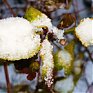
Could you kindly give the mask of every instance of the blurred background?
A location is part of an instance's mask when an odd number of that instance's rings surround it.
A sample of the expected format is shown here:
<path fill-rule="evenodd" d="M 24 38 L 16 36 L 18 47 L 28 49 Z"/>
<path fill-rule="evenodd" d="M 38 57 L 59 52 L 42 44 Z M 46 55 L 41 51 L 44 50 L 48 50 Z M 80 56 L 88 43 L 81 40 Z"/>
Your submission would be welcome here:
<path fill-rule="evenodd" d="M 5 18 L 11 16 L 12 16 L 11 10 L 9 10 L 9 5 L 10 5 L 17 17 L 18 16 L 23 16 L 27 7 L 32 6 L 36 7 L 36 8 L 45 13 L 52 18 L 59 17 L 64 14 L 67 13 L 72 13 L 76 15 L 78 19 L 81 18 L 79 19 L 86 17 L 92 17 L 93 15 L 93 1 L 91 0 L 67 0 L 67 3 L 66 0 L 6 0 L 8 1 L 4 0 L 0 0 L 0 18 Z M 57 1 L 57 3 L 54 2 Z"/>
<path fill-rule="evenodd" d="M 27 8 L 30 6 L 32 6 L 38 9 L 44 13 L 50 18 L 52 19 L 52 21 L 53 25 L 57 26 L 62 19 L 64 15 L 69 14 L 73 14 L 75 16 L 76 20 L 76 24 L 78 24 L 79 23 L 81 19 L 88 17 L 93 17 L 93 0 L 0 0 L 0 19 L 6 18 L 12 16 L 16 16 L 23 17 Z M 13 64 L 10 64 L 8 67 L 10 80 L 11 84 L 13 87 L 14 92 L 12 93 L 45 93 L 49 93 L 45 87 L 44 86 L 44 85 L 39 88 L 37 87 L 37 76 L 34 80 L 30 81 L 26 79 L 26 74 L 23 74 L 17 73 L 15 69 Z M 83 75 L 81 75 L 75 88 L 74 89 L 73 93 L 87 93 L 88 89 L 91 90 L 89 93 L 93 93 L 93 86 L 91 86 L 93 83 L 93 79 L 88 78 L 91 77 L 93 78 L 91 75 L 93 74 L 93 67 L 92 60 L 91 61 L 87 52 L 86 52 L 84 47 L 81 46 L 81 44 L 78 44 L 77 46 L 76 44 L 75 55 L 79 54 L 77 53 L 80 52 L 84 52 L 84 56 L 83 61 L 87 62 L 84 64 L 85 67 Z M 0 93 L 7 93 L 6 90 L 6 82 L 5 78 L 4 71 L 2 64 L 0 64 Z M 92 58 L 93 58 L 93 47 L 89 47 L 88 50 L 88 52 L 90 52 Z M 69 39 L 73 39 L 73 37 L 70 33 L 70 35 L 66 35 L 66 38 Z M 87 66 L 86 67 L 85 64 L 87 64 Z M 88 73 L 86 75 L 84 73 Z M 90 85 L 91 87 L 89 88 Z M 59 92 L 58 93 L 62 93 L 60 92 Z M 36 89 L 38 88 L 38 90 Z M 54 92 L 56 93 L 58 92 Z M 68 20 L 69 22 L 69 19 Z M 77 58 L 78 60 L 78 57 Z M 79 59 L 80 61 L 80 58 Z"/>

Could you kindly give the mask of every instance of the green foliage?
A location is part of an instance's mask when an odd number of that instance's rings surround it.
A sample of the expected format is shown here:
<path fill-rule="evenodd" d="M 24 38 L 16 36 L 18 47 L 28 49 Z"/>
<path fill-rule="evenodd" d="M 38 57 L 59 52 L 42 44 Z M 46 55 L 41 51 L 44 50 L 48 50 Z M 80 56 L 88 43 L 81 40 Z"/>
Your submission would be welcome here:
<path fill-rule="evenodd" d="M 55 63 L 55 68 L 56 70 L 61 70 L 61 69 L 64 69 L 66 75 L 68 75 L 71 74 L 71 71 L 72 71 L 72 66 L 74 66 L 72 65 L 72 58 L 69 60 L 70 59 L 66 60 L 66 57 L 72 57 L 69 54 L 66 50 L 61 50 L 57 52 L 56 54 L 54 54 L 54 63 Z M 66 61 L 68 61 L 67 63 Z M 62 53 L 62 55 L 61 54 Z M 62 52 L 63 52 L 63 53 Z M 65 54 L 64 53 L 65 53 Z M 64 54 L 64 55 L 63 54 Z M 63 55 L 63 56 L 62 55 Z"/>
<path fill-rule="evenodd" d="M 38 71 L 40 66 L 38 62 L 32 62 L 29 67 L 30 71 L 30 72 L 34 72 Z"/>
<path fill-rule="evenodd" d="M 66 75 L 72 74 L 71 73 L 73 68 L 74 56 L 74 47 L 75 43 L 76 42 L 72 41 L 66 46 L 65 46 L 64 50 L 60 50 L 55 53 L 54 55 L 55 69 L 58 70 L 64 69 Z M 61 56 L 61 54 L 62 54 L 62 55 Z M 69 62 L 66 62 L 67 61 Z"/>
<path fill-rule="evenodd" d="M 74 54 L 75 42 L 73 39 L 68 45 L 64 47 L 72 56 L 74 60 Z"/>
<path fill-rule="evenodd" d="M 65 30 L 64 33 L 65 34 L 73 33 L 75 31 L 75 27 L 73 27 L 73 28 Z"/>
<path fill-rule="evenodd" d="M 32 22 L 37 19 L 38 19 L 39 15 L 40 17 L 42 13 L 38 10 L 32 7 L 28 8 L 24 16 L 24 19 L 25 17 L 28 21 Z"/>

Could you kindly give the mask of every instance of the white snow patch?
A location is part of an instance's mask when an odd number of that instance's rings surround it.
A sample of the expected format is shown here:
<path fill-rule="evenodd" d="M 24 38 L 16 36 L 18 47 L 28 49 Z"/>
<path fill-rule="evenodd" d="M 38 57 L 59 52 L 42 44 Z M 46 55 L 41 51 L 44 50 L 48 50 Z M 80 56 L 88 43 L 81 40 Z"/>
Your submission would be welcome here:
<path fill-rule="evenodd" d="M 75 30 L 76 32 L 77 37 L 79 38 L 83 45 L 87 46 L 86 47 L 90 45 L 93 45 L 93 27 L 92 29 L 93 25 L 93 20 L 89 18 L 85 18 L 87 19 L 82 20 L 80 24 L 77 26 Z"/>
<path fill-rule="evenodd" d="M 26 19 L 17 17 L 12 17 L 8 18 L 0 20 L 0 57 L 1 59 L 10 60 L 16 60 L 25 59 L 33 56 L 35 53 L 37 49 L 37 46 L 40 46 L 40 36 L 35 34 L 35 33 L 32 26 L 31 25 Z"/>
<path fill-rule="evenodd" d="M 60 30 L 56 27 L 52 25 L 51 19 L 50 19 L 44 14 L 41 15 L 43 16 L 39 16 L 37 20 L 34 20 L 31 24 L 36 27 L 38 27 L 47 26 L 49 30 L 49 32 L 53 32 L 57 37 L 59 39 L 63 39 L 64 37 L 63 36 L 64 30 Z M 38 29 L 37 28 L 37 30 L 38 30 Z M 40 30 L 40 29 L 39 28 L 39 30 Z M 41 29 L 41 31 L 42 31 L 42 30 Z"/>

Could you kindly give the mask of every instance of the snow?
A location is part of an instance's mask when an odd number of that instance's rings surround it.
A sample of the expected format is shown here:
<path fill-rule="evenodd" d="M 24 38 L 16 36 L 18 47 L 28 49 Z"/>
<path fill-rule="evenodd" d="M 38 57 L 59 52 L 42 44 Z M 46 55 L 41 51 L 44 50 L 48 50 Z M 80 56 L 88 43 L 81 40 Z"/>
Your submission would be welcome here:
<path fill-rule="evenodd" d="M 93 45 L 93 28 L 92 30 L 93 24 L 93 20 L 89 18 L 85 18 L 85 20 L 84 18 L 76 28 L 75 30 L 77 38 L 78 37 L 79 38 L 83 45 L 87 46 L 86 47 L 90 45 Z"/>
<path fill-rule="evenodd" d="M 42 75 L 45 74 L 44 77 L 45 83 L 49 86 L 47 87 L 51 87 L 51 86 L 53 83 L 53 71 L 54 65 L 52 51 L 53 51 L 53 47 L 47 39 L 45 39 L 42 44 L 42 49 L 41 47 L 40 53 L 42 61 L 42 65 L 41 70 Z"/>
<path fill-rule="evenodd" d="M 40 36 L 35 34 L 35 33 L 31 24 L 26 19 L 17 17 L 11 17 L 9 18 L 8 18 L 0 20 L 0 58 L 2 59 L 9 60 L 13 61 L 12 60 L 29 59 L 27 58 L 34 56 L 37 51 L 40 45 Z"/>
<path fill-rule="evenodd" d="M 40 31 L 40 27 L 42 27 L 47 26 L 49 31 L 49 32 L 53 32 L 57 37 L 59 39 L 64 39 L 63 35 L 64 31 L 65 30 L 60 30 L 56 27 L 52 25 L 51 19 L 50 19 L 44 14 L 40 15 L 42 16 L 38 16 L 38 18 L 32 22 L 31 23 L 34 27 L 35 25 L 35 29 L 36 27 L 39 28 Z M 37 30 L 38 32 L 38 29 Z M 41 29 L 41 31 L 42 31 L 42 30 Z"/>

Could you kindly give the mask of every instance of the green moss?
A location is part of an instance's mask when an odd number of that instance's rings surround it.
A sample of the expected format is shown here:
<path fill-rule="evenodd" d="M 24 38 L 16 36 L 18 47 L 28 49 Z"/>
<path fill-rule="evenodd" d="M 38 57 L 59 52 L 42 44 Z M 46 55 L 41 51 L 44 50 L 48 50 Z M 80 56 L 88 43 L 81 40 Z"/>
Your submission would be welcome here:
<path fill-rule="evenodd" d="M 24 16 L 24 19 L 25 17 L 28 21 L 33 22 L 33 21 L 38 19 L 38 17 L 42 15 L 42 14 L 43 13 L 38 10 L 32 7 L 31 7 L 29 8 L 28 8 Z"/>

